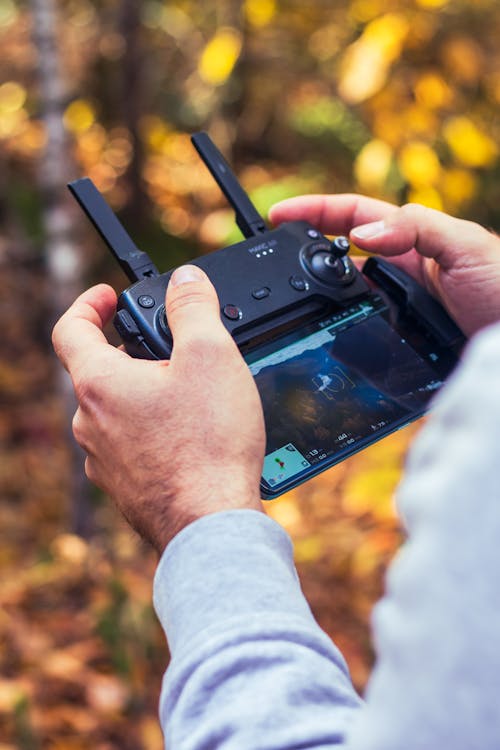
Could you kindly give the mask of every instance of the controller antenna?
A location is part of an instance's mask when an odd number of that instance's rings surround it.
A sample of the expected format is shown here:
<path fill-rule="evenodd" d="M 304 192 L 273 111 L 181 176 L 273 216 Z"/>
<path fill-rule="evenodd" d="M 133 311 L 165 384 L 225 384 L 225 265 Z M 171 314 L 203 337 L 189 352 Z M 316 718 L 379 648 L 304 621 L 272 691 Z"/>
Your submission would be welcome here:
<path fill-rule="evenodd" d="M 243 189 L 227 162 L 206 132 L 200 132 L 191 137 L 192 142 L 198 153 L 222 191 L 228 201 L 235 211 L 237 224 L 246 239 L 257 236 L 268 230 L 265 221 L 259 214 L 247 194 Z"/>
<path fill-rule="evenodd" d="M 158 276 L 159 272 L 148 254 L 138 249 L 91 179 L 87 178 L 82 178 L 69 183 L 68 188 L 109 248 L 131 282 L 135 282 L 144 278 Z"/>

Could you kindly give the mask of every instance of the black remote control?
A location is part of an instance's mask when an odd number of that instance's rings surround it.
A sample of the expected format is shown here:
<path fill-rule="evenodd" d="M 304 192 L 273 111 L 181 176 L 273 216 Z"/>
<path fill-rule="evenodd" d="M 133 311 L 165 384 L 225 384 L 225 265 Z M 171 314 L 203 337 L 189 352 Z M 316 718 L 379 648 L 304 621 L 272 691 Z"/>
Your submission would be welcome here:
<path fill-rule="evenodd" d="M 246 239 L 241 242 L 192 260 L 209 275 L 219 295 L 222 320 L 239 345 L 244 348 L 254 339 L 276 330 L 332 305 L 347 305 L 352 299 L 368 293 L 368 285 L 347 255 L 348 241 L 344 239 L 332 243 L 312 226 L 301 221 L 287 223 L 274 230 L 269 230 L 244 191 L 227 163 L 206 133 L 200 133 L 192 137 L 193 143 L 236 212 L 236 220 Z M 112 252 L 133 284 L 120 295 L 115 324 L 128 352 L 135 357 L 158 359 L 169 358 L 172 346 L 164 305 L 165 293 L 172 270 L 160 274 L 148 255 L 138 249 L 90 179 L 84 177 L 69 184 L 69 188 Z"/>
<path fill-rule="evenodd" d="M 281 470 L 296 450 L 303 463 L 267 479 L 265 462 L 262 489 L 263 497 L 274 497 L 424 412 L 419 393 L 430 394 L 452 369 L 465 337 L 438 302 L 404 272 L 381 258 L 371 257 L 360 272 L 349 257 L 349 241 L 345 236 L 330 240 L 305 221 L 290 221 L 269 230 L 227 163 L 205 132 L 192 136 L 193 144 L 235 211 L 237 223 L 246 239 L 190 261 L 205 271 L 218 291 L 222 320 L 250 364 L 263 399 L 269 443 L 268 454 Z M 329 336 L 342 353 L 341 367 L 329 365 L 331 372 L 312 373 L 307 382 L 321 398 L 338 399 L 340 391 L 352 390 L 356 397 L 351 408 L 361 411 L 357 376 L 363 371 L 364 383 L 376 384 L 375 392 L 364 403 L 368 414 L 374 398 L 384 419 L 370 416 L 370 423 L 350 432 L 339 425 L 338 437 L 332 436 L 327 448 L 317 447 L 319 438 L 311 436 L 308 445 L 302 427 L 274 439 L 272 418 L 266 412 L 266 384 L 258 385 L 261 369 L 258 351 L 269 352 L 277 341 L 282 341 L 288 358 L 311 350 L 307 336 L 314 328 L 316 339 L 325 346 Z M 68 184 L 71 191 L 112 252 L 132 284 L 120 294 L 114 323 L 130 356 L 163 360 L 170 357 L 173 345 L 165 310 L 165 294 L 172 270 L 160 273 L 146 253 L 138 249 L 90 179 L 84 178 Z M 376 339 L 366 339 L 367 326 L 356 334 L 363 347 L 371 340 L 371 361 L 361 362 L 358 342 L 350 345 L 344 333 L 362 321 L 384 318 L 385 334 L 377 323 L 370 324 Z M 403 399 L 401 386 L 404 367 L 406 383 L 421 369 L 421 379 Z M 282 440 L 285 452 L 276 458 L 276 444 Z M 399 377 L 398 394 L 386 397 Z M 392 349 L 382 356 L 381 351 L 390 338 Z M 405 348 L 411 340 L 412 365 Z M 271 367 L 284 359 L 270 357 Z M 269 397 L 269 412 L 278 399 Z M 402 408 L 387 407 L 394 399 Z M 284 374 L 292 373 L 294 364 Z M 392 419 L 385 418 L 389 409 Z"/>

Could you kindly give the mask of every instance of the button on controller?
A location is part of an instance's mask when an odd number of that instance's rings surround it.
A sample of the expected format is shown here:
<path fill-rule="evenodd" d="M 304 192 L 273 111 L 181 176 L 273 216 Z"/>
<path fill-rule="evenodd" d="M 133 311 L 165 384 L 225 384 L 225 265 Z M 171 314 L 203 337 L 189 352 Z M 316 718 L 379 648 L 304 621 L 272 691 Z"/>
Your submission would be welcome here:
<path fill-rule="evenodd" d="M 238 320 L 242 318 L 243 314 L 240 308 L 233 304 L 226 304 L 222 310 L 224 316 L 230 320 Z"/>
<path fill-rule="evenodd" d="M 265 287 L 258 288 L 253 290 L 252 292 L 252 296 L 254 299 L 259 300 L 263 299 L 269 296 L 271 291 L 269 287 L 263 286 Z"/>
<path fill-rule="evenodd" d="M 147 295 L 142 295 L 138 297 L 138 303 L 141 307 L 146 308 L 150 308 L 154 307 L 155 303 L 155 299 L 150 295 L 146 294 Z"/>
<path fill-rule="evenodd" d="M 127 310 L 122 309 L 117 312 L 114 323 L 119 334 L 124 341 L 134 341 L 142 340 L 142 334 L 135 321 Z"/>
<path fill-rule="evenodd" d="M 293 288 L 298 291 L 307 291 L 309 288 L 309 282 L 302 277 L 297 275 L 295 275 L 290 277 L 289 282 L 292 287 Z"/>

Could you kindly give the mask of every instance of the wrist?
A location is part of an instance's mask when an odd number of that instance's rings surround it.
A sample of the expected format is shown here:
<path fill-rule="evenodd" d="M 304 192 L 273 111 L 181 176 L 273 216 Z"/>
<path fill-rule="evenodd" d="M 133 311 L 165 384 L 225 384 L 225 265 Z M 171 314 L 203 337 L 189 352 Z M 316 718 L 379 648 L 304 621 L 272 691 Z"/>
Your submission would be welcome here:
<path fill-rule="evenodd" d="M 202 489 L 198 486 L 180 491 L 163 503 L 164 511 L 154 514 L 155 522 L 150 534 L 144 534 L 155 548 L 160 555 L 177 534 L 196 521 L 206 516 L 227 511 L 242 510 L 252 510 L 266 514 L 258 490 L 245 488 L 235 485 L 223 487 L 219 485 L 211 489 L 205 485 Z"/>

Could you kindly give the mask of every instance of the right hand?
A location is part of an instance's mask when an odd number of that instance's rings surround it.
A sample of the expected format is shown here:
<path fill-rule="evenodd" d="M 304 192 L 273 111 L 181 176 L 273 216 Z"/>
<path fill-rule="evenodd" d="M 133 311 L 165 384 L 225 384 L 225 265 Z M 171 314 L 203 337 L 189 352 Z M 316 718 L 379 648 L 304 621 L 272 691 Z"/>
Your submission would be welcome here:
<path fill-rule="evenodd" d="M 305 220 L 326 234 L 350 234 L 351 240 L 360 248 L 374 254 L 389 256 L 394 263 L 408 272 L 442 303 L 466 335 L 470 336 L 483 327 L 500 320 L 500 238 L 476 223 L 451 217 L 444 213 L 416 204 L 410 204 L 400 207 L 375 199 L 351 194 L 337 195 L 310 195 L 290 199 L 275 205 L 270 212 L 270 219 L 275 224 L 293 220 Z"/>

